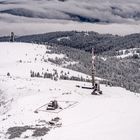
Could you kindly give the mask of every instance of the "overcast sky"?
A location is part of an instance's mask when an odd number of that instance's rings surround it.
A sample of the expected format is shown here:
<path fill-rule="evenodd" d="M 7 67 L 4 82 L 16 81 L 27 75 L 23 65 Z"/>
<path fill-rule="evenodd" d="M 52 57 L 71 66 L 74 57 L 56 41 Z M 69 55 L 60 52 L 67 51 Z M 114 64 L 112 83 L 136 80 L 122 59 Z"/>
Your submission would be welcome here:
<path fill-rule="evenodd" d="M 64 2 L 57 0 L 0 0 L 0 35 L 7 35 L 10 31 L 14 31 L 18 34 L 30 34 L 35 33 L 48 32 L 58 30 L 93 30 L 104 33 L 122 34 L 128 34 L 138 32 L 140 32 L 140 0 L 67 0 Z M 89 23 L 82 23 L 85 22 L 91 22 Z"/>

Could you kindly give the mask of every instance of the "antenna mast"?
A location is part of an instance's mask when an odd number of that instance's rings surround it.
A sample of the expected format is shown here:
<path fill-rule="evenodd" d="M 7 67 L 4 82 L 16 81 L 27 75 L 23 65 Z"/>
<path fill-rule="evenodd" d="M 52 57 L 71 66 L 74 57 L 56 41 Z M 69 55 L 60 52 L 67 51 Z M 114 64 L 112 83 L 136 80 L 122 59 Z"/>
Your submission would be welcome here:
<path fill-rule="evenodd" d="M 14 42 L 14 32 L 11 32 L 10 41 L 10 42 Z"/>
<path fill-rule="evenodd" d="M 95 83 L 95 61 L 94 48 L 92 48 L 92 87 L 94 87 Z"/>

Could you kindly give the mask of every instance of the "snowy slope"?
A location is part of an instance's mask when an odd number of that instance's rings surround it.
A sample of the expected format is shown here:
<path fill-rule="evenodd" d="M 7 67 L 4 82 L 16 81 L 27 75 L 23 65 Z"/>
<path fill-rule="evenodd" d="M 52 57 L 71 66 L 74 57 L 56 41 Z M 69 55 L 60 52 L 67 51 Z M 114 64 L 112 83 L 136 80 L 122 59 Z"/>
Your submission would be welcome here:
<path fill-rule="evenodd" d="M 93 140 L 93 139 L 100 140 L 123 140 L 121 139 L 130 140 L 140 140 L 139 128 L 140 130 L 140 112 L 139 108 L 140 104 L 140 95 L 132 93 L 121 88 L 115 87 L 106 87 L 105 85 L 101 85 L 101 88 L 104 94 L 101 96 L 95 96 L 91 95 L 92 90 L 78 88 L 76 85 L 84 86 L 91 86 L 91 84 L 84 82 L 60 80 L 56 81 L 50 79 L 38 78 L 31 78 L 29 73 L 31 68 L 35 68 L 38 70 L 43 67 L 43 69 L 52 67 L 58 70 L 61 69 L 68 71 L 73 75 L 80 75 L 85 76 L 80 73 L 65 69 L 47 62 L 41 61 L 42 56 L 44 56 L 44 50 L 46 53 L 46 46 L 40 46 L 31 44 L 17 43 L 2 43 L 0 46 L 0 73 L 1 71 L 0 80 L 0 88 L 7 101 L 5 105 L 1 105 L 0 108 L 1 114 L 4 113 L 4 114 L 0 116 L 0 139 L 5 140 L 9 138 L 16 138 L 17 140 L 24 139 L 33 140 L 31 139 L 41 140 L 41 138 L 44 140 L 86 140 L 84 139 Z M 59 105 L 63 109 L 59 112 L 46 112 L 46 104 L 51 100 L 58 100 Z M 56 124 L 52 125 L 49 123 L 51 119 L 57 117 L 61 118 Z M 42 131 L 45 132 L 42 136 L 32 136 L 36 131 L 36 135 L 40 135 Z M 5 75 L 9 71 L 11 76 Z M 22 62 L 18 63 L 20 59 Z M 46 133 L 47 129 L 50 131 Z M 23 132 L 20 135 L 19 132 Z M 35 62 L 35 58 L 37 57 Z M 15 137 L 19 135 L 19 137 Z"/>
<path fill-rule="evenodd" d="M 61 67 L 50 62 L 49 61 L 48 59 L 53 59 L 58 58 L 62 59 L 67 56 L 64 55 L 66 54 L 54 54 L 50 53 L 49 46 L 33 44 L 25 43 L 10 43 L 6 42 L 8 43 L 0 43 L 0 73 L 1 75 L 5 75 L 9 72 L 11 76 L 22 77 L 30 77 L 30 71 L 32 70 L 42 73 L 46 71 L 52 72 L 55 68 L 60 76 L 61 71 L 63 71 L 67 73 L 69 72 L 69 75 L 80 76 L 78 77 L 82 76 L 86 79 L 87 75 L 77 72 L 67 69 Z"/>
<path fill-rule="evenodd" d="M 118 51 L 119 54 L 121 54 L 115 57 L 120 58 L 132 57 L 134 55 L 138 55 L 139 57 L 139 52 L 138 54 L 139 49 L 137 48 L 132 48 L 134 49 L 130 49 L 122 50 Z"/>

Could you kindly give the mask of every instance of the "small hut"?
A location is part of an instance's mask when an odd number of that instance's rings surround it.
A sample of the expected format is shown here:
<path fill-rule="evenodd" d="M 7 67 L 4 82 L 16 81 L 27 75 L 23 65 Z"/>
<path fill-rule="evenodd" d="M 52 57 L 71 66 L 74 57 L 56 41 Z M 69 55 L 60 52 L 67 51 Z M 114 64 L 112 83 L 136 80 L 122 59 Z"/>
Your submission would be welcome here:
<path fill-rule="evenodd" d="M 50 101 L 47 107 L 47 110 L 53 110 L 58 109 L 59 105 L 58 107 L 58 102 L 55 100 L 51 101 Z"/>

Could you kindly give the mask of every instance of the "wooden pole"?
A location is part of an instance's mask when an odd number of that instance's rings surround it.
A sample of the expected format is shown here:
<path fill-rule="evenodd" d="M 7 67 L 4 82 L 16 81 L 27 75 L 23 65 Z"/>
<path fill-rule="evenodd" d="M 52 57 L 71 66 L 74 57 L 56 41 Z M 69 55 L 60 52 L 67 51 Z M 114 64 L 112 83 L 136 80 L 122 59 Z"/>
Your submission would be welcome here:
<path fill-rule="evenodd" d="M 95 83 L 95 61 L 94 48 L 92 48 L 92 87 L 94 87 Z"/>

